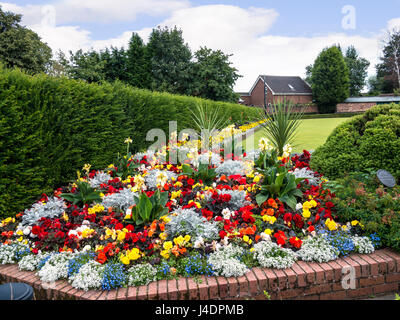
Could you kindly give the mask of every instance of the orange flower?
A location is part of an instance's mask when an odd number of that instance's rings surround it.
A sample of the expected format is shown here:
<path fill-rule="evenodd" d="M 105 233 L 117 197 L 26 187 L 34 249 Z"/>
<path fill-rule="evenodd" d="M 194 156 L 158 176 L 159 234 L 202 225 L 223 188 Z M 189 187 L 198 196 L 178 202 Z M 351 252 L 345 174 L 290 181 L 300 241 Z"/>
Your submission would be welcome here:
<path fill-rule="evenodd" d="M 278 208 L 278 206 L 275 200 L 271 198 L 272 199 L 269 199 L 267 203 L 268 205 L 269 206 L 276 209 Z"/>
<path fill-rule="evenodd" d="M 228 181 L 226 175 L 222 175 L 220 178 L 220 181 L 225 182 L 227 182 Z"/>
<path fill-rule="evenodd" d="M 101 251 L 98 255 L 96 261 L 102 264 L 104 264 L 107 260 L 107 259 L 106 255 L 102 252 Z"/>
<path fill-rule="evenodd" d="M 160 223 L 159 226 L 160 229 L 163 233 L 165 230 L 165 224 L 164 223 Z"/>
<path fill-rule="evenodd" d="M 261 236 L 260 235 L 256 235 L 255 237 L 255 241 L 258 242 L 260 240 Z"/>

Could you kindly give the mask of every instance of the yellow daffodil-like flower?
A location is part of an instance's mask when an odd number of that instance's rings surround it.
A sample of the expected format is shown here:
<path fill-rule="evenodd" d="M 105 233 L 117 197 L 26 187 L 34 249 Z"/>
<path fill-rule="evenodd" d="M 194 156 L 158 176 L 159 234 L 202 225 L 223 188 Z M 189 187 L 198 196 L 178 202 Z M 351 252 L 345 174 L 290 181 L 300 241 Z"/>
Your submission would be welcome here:
<path fill-rule="evenodd" d="M 269 139 L 263 138 L 261 138 L 258 145 L 260 150 L 263 151 L 268 151 L 272 149 L 272 146 L 268 140 Z"/>
<path fill-rule="evenodd" d="M 131 144 L 133 141 L 129 136 L 124 142 L 126 144 Z"/>
<path fill-rule="evenodd" d="M 87 172 L 87 174 L 90 170 L 91 166 L 90 164 L 85 164 L 83 168 L 83 170 Z"/>
<path fill-rule="evenodd" d="M 355 225 L 359 224 L 359 221 L 355 220 L 354 219 L 351 223 L 352 226 L 357 226 Z"/>

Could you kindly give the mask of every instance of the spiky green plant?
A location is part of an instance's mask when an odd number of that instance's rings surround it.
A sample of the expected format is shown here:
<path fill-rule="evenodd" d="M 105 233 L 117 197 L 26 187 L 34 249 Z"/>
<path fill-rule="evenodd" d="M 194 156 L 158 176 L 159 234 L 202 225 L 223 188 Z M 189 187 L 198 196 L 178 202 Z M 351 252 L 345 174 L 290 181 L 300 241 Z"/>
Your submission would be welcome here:
<path fill-rule="evenodd" d="M 197 103 L 195 109 L 196 110 L 189 109 L 192 115 L 192 119 L 196 127 L 195 129 L 201 137 L 202 142 L 203 146 L 208 146 L 211 137 L 215 135 L 220 130 L 224 128 L 229 124 L 227 112 L 223 113 L 222 114 L 220 106 L 214 108 L 210 108 L 206 103 Z"/>
<path fill-rule="evenodd" d="M 298 128 L 304 115 L 304 111 L 295 111 L 293 103 L 289 102 L 285 99 L 272 104 L 270 108 L 264 107 L 260 109 L 260 118 L 266 120 L 262 125 L 267 137 L 278 151 L 279 155 L 283 155 L 283 150 L 285 145 L 289 144 L 293 146 L 294 141 L 296 137 Z"/>

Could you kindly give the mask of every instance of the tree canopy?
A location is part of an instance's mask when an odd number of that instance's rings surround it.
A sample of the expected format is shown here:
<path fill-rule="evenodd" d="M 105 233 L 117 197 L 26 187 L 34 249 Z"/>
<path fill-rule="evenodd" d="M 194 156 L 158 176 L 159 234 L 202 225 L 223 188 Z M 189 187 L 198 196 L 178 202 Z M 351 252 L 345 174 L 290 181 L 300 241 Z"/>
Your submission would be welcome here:
<path fill-rule="evenodd" d="M 344 101 L 350 94 L 350 86 L 349 69 L 346 63 L 341 50 L 339 46 L 333 46 L 323 50 L 316 59 L 312 67 L 309 68 L 311 86 L 313 91 L 314 97 L 321 113 L 326 113 L 335 112 L 337 104 Z"/>
<path fill-rule="evenodd" d="M 11 68 L 18 67 L 29 73 L 38 73 L 47 71 L 51 64 L 52 52 L 49 46 L 42 42 L 39 36 L 31 30 L 25 27 L 21 26 L 22 15 L 12 13 L 3 11 L 0 5 L 0 60 L 6 67 Z"/>

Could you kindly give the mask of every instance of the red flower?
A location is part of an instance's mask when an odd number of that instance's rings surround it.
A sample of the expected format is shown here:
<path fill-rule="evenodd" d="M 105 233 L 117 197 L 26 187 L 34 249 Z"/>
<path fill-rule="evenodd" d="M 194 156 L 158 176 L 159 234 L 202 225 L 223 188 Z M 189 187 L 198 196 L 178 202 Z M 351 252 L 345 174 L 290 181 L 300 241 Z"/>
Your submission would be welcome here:
<path fill-rule="evenodd" d="M 223 230 L 222 229 L 219 233 L 220 238 L 223 239 L 227 236 L 227 233 Z"/>
<path fill-rule="evenodd" d="M 115 226 L 115 230 L 121 230 L 125 227 L 120 223 L 117 223 Z"/>
<path fill-rule="evenodd" d="M 31 234 L 37 235 L 41 232 L 41 228 L 40 227 L 35 225 L 35 227 L 34 225 L 31 232 L 33 233 Z"/>
<path fill-rule="evenodd" d="M 298 249 L 301 248 L 302 244 L 302 241 L 298 238 L 296 237 L 292 237 L 289 241 L 290 244 L 294 247 Z"/>
<path fill-rule="evenodd" d="M 287 238 L 284 232 L 283 231 L 279 231 L 275 233 L 274 236 L 276 238 L 277 244 L 281 246 L 285 245 Z"/>
<path fill-rule="evenodd" d="M 291 213 L 287 213 L 283 216 L 283 220 L 287 223 L 292 221 L 292 215 Z"/>
<path fill-rule="evenodd" d="M 190 177 L 187 181 L 187 182 L 189 186 L 193 186 L 195 182 L 195 180 L 191 178 Z"/>
<path fill-rule="evenodd" d="M 304 223 L 302 216 L 298 214 L 296 214 L 295 216 L 294 214 L 293 220 L 297 228 L 301 229 L 302 227 L 303 229 Z"/>

